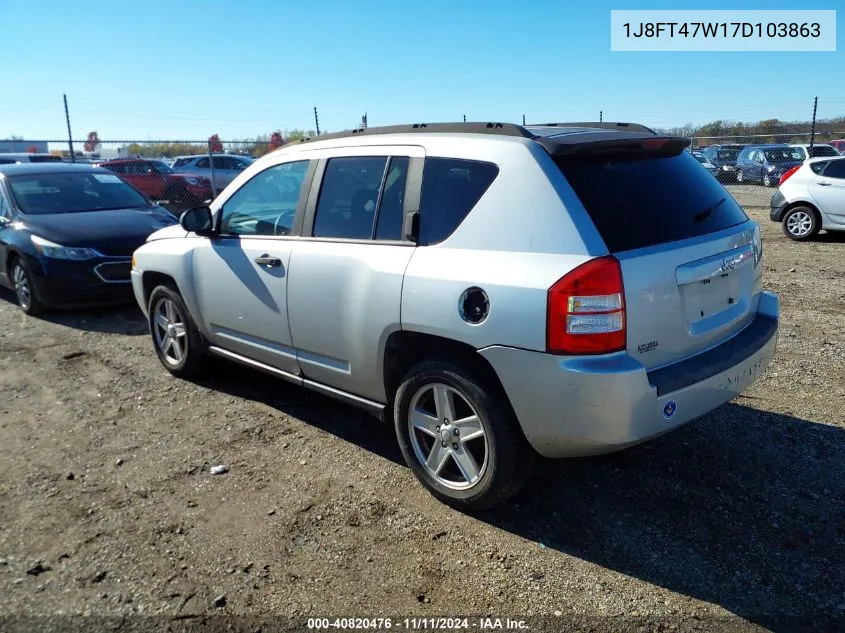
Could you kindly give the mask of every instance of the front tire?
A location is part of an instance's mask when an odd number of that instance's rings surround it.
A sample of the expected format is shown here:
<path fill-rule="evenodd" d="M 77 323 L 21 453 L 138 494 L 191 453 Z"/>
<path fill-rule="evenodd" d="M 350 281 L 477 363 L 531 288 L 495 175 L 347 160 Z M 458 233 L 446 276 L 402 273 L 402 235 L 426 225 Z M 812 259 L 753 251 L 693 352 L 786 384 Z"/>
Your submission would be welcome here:
<path fill-rule="evenodd" d="M 162 285 L 155 288 L 151 294 L 148 304 L 149 325 L 154 347 L 160 361 L 169 372 L 177 377 L 186 378 L 197 375 L 203 368 L 205 357 L 205 346 L 204 341 L 180 294 L 171 287 Z"/>
<path fill-rule="evenodd" d="M 736 181 L 739 185 L 743 183 L 743 174 L 741 170 L 736 171 Z"/>
<path fill-rule="evenodd" d="M 783 231 L 788 238 L 797 241 L 804 241 L 809 240 L 816 236 L 820 229 L 820 218 L 814 209 L 806 206 L 798 206 L 789 210 L 784 216 L 782 220 Z"/>
<path fill-rule="evenodd" d="M 15 256 L 11 263 L 9 271 L 9 278 L 12 282 L 15 293 L 19 306 L 27 315 L 34 316 L 41 314 L 45 311 L 45 306 L 38 298 L 32 278 L 31 272 L 25 261 L 19 257 Z"/>
<path fill-rule="evenodd" d="M 533 470 L 535 454 L 525 438 L 501 390 L 479 371 L 465 368 L 447 361 L 429 360 L 417 364 L 407 373 L 397 391 L 394 401 L 394 424 L 399 445 L 408 466 L 419 481 L 439 500 L 460 510 L 481 511 L 502 503 L 521 489 Z"/>
<path fill-rule="evenodd" d="M 771 187 L 772 185 L 772 181 L 769 173 L 764 173 L 762 177 L 762 182 L 763 186 L 767 187 Z"/>

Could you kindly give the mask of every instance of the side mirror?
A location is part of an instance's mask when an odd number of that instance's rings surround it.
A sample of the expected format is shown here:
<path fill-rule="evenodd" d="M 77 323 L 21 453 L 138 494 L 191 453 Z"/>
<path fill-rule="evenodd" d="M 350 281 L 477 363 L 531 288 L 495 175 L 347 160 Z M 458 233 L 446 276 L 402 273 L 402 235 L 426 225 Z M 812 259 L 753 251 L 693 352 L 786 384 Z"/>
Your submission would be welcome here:
<path fill-rule="evenodd" d="M 192 208 L 187 210 L 180 216 L 179 223 L 184 230 L 195 233 L 199 236 L 208 237 L 214 234 L 213 218 L 210 209 L 206 206 Z"/>

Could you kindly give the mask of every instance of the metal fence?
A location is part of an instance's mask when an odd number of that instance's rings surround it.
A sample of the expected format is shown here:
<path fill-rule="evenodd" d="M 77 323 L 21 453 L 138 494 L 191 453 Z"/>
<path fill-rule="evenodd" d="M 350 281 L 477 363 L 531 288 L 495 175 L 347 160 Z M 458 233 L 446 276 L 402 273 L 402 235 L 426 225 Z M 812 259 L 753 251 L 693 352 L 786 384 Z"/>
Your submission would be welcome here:
<path fill-rule="evenodd" d="M 133 140 L 99 141 L 95 146 L 86 141 L 72 141 L 73 155 L 68 140 L 21 140 L 18 145 L 29 148 L 27 160 L 35 161 L 57 161 L 99 165 L 108 168 L 150 198 L 163 204 L 175 212 L 210 201 L 256 158 L 284 145 L 279 139 L 272 140 L 226 141 L 213 137 L 207 140 L 167 140 L 151 141 Z M 0 151 L 0 162 L 4 155 Z"/>
<path fill-rule="evenodd" d="M 694 136 L 690 137 L 692 149 L 714 145 L 737 144 L 741 145 L 758 144 L 809 144 L 811 140 L 815 144 L 826 144 L 830 141 L 845 139 L 845 128 L 841 131 L 835 132 L 814 133 L 810 130 L 802 132 L 783 134 L 778 133 L 712 136 Z"/>
<path fill-rule="evenodd" d="M 104 165 L 152 199 L 159 201 L 175 212 L 211 200 L 253 160 L 290 142 L 298 142 L 301 138 L 285 139 L 278 132 L 268 137 L 251 140 L 221 140 L 216 135 L 204 140 L 99 140 L 93 145 L 90 139 L 72 141 L 73 157 L 70 151 L 71 144 L 66 140 L 15 140 L 15 148 L 25 147 L 33 158 Z M 814 133 L 809 127 L 804 132 L 751 134 L 723 136 L 690 136 L 690 150 L 698 150 L 718 145 L 777 144 L 808 144 L 825 145 L 828 141 L 845 139 L 845 128 L 841 132 L 825 131 Z M 3 156 L 9 149 L 0 147 L 0 161 Z M 680 130 L 665 130 L 677 134 Z"/>

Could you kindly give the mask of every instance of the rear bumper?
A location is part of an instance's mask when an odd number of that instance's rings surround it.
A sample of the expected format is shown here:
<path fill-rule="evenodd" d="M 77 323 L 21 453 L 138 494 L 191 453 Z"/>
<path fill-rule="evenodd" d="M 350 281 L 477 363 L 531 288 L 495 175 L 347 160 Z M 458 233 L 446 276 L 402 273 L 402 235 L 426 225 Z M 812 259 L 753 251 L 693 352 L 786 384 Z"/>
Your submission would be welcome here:
<path fill-rule="evenodd" d="M 770 220 L 777 222 L 781 222 L 788 202 L 781 192 L 777 190 L 772 197 L 770 204 L 771 208 L 770 215 Z"/>
<path fill-rule="evenodd" d="M 763 292 L 757 317 L 746 329 L 716 348 L 692 358 L 652 372 L 624 352 L 595 358 L 579 357 L 560 357 L 538 352 L 491 346 L 480 351 L 498 374 L 528 441 L 541 455 L 553 458 L 600 454 L 625 448 L 662 434 L 705 414 L 741 393 L 764 371 L 774 356 L 777 340 L 778 300 L 775 295 Z"/>

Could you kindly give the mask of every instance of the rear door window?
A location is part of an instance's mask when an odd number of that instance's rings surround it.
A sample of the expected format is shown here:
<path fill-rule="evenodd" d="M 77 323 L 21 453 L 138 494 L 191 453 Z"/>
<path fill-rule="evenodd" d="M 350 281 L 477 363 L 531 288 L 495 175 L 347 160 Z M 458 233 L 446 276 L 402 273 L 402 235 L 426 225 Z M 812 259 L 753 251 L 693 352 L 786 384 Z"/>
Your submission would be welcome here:
<path fill-rule="evenodd" d="M 742 209 L 717 181 L 697 165 L 695 160 L 687 151 L 673 156 L 655 157 L 647 152 L 595 156 L 585 155 L 558 160 L 558 165 L 584 206 L 609 250 L 619 252 L 700 236 L 741 224 L 748 219 Z"/>
<path fill-rule="evenodd" d="M 380 188 L 382 183 L 388 161 L 387 157 L 362 156 L 330 158 L 326 166 L 317 204 L 312 235 L 316 237 L 358 239 L 368 239 L 372 237 Z"/>
<path fill-rule="evenodd" d="M 835 160 L 829 162 L 823 173 L 825 177 L 841 179 L 845 179 L 845 160 Z"/>
<path fill-rule="evenodd" d="M 434 244 L 443 241 L 453 233 L 477 203 L 495 179 L 499 171 L 497 165 L 487 162 L 448 158 L 426 157 L 424 165 L 421 194 L 420 213 L 419 245 Z"/>

